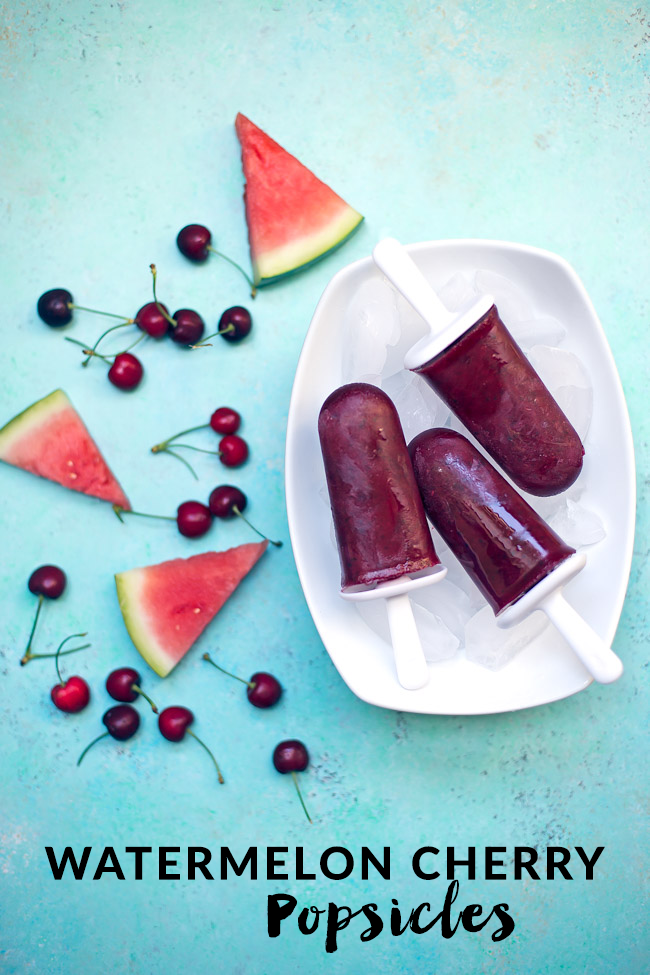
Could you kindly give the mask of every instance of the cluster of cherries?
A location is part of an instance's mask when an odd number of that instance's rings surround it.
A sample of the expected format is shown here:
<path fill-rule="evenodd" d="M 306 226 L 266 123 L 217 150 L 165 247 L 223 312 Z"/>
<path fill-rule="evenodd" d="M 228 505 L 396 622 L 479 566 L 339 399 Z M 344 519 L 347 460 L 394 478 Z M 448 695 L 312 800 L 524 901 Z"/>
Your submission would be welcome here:
<path fill-rule="evenodd" d="M 121 667 L 111 671 L 106 680 L 106 691 L 118 704 L 109 708 L 101 718 L 106 730 L 86 746 L 76 764 L 80 765 L 88 751 L 99 741 L 109 736 L 118 741 L 126 741 L 134 736 L 140 725 L 140 715 L 132 705 L 141 695 L 149 704 L 153 712 L 157 714 L 159 731 L 168 741 L 179 742 L 187 734 L 193 737 L 207 752 L 215 766 L 219 783 L 225 782 L 217 760 L 209 748 L 189 727 L 194 721 L 194 712 L 183 706 L 170 706 L 159 712 L 157 706 L 142 688 L 141 675 L 132 667 Z M 25 665 L 33 659 L 54 658 L 58 681 L 49 692 L 56 709 L 69 714 L 79 713 L 89 704 L 91 696 L 90 688 L 85 679 L 77 675 L 62 679 L 59 663 L 60 657 L 86 649 L 90 643 L 63 650 L 68 641 L 85 637 L 86 633 L 74 634 L 65 638 L 54 653 L 34 653 L 32 649 L 35 631 L 44 601 L 59 599 L 65 591 L 67 580 L 65 572 L 56 565 L 42 565 L 33 571 L 28 580 L 28 588 L 38 599 L 37 609 L 21 664 Z M 282 695 L 282 687 L 276 677 L 266 672 L 256 672 L 246 681 L 216 664 L 206 652 L 203 659 L 225 674 L 245 684 L 248 701 L 257 708 L 265 709 L 275 705 Z M 279 743 L 273 752 L 273 765 L 279 772 L 292 774 L 300 801 L 307 817 L 311 823 L 296 777 L 296 772 L 305 770 L 309 761 L 309 755 L 303 743 L 297 740 L 287 740 Z"/>
<path fill-rule="evenodd" d="M 59 288 L 51 289 L 40 296 L 37 305 L 37 314 L 50 327 L 61 327 L 69 324 L 76 309 L 120 320 L 101 334 L 92 346 L 67 336 L 68 341 L 81 346 L 86 357 L 82 364 L 86 367 L 92 358 L 96 357 L 109 364 L 108 379 L 115 386 L 124 391 L 133 390 L 139 385 L 144 375 L 144 368 L 141 361 L 130 350 L 146 337 L 161 339 L 168 335 L 177 344 L 193 348 L 206 347 L 210 339 L 218 335 L 228 342 L 235 343 L 246 337 L 252 329 L 252 318 L 248 310 L 241 306 L 234 306 L 225 310 L 220 317 L 217 332 L 204 338 L 205 326 L 203 318 L 194 309 L 180 308 L 172 316 L 165 305 L 158 301 L 156 293 L 157 268 L 152 263 L 151 268 L 153 280 L 153 300 L 142 306 L 134 317 L 119 315 L 76 304 L 69 290 Z M 142 333 L 127 348 L 117 354 L 105 355 L 98 351 L 99 345 L 108 334 L 125 327 L 135 325 Z"/>

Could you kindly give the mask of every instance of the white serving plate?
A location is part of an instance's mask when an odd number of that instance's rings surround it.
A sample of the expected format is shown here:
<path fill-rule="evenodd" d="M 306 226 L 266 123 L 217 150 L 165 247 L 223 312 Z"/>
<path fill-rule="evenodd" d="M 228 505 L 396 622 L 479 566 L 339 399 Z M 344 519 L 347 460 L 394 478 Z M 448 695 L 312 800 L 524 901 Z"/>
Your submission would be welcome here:
<path fill-rule="evenodd" d="M 299 576 L 312 617 L 330 657 L 349 688 L 364 701 L 382 707 L 415 712 L 452 715 L 496 713 L 545 704 L 571 695 L 587 687 L 592 679 L 554 628 L 548 627 L 499 672 L 492 672 L 459 656 L 430 665 L 430 684 L 416 691 L 407 691 L 397 682 L 391 647 L 365 623 L 352 604 L 339 597 L 340 565 L 330 539 L 331 514 L 319 495 L 326 484 L 317 430 L 319 409 L 329 393 L 344 382 L 341 368 L 346 306 L 364 280 L 381 275 L 370 257 L 343 268 L 328 284 L 316 309 L 298 363 L 289 410 L 286 451 L 286 493 L 290 535 Z M 564 347 L 577 354 L 593 379 L 594 407 L 580 482 L 584 489 L 582 501 L 601 516 L 607 531 L 606 539 L 589 549 L 587 566 L 566 590 L 566 596 L 602 638 L 612 643 L 621 612 L 631 566 L 635 513 L 635 473 L 631 428 L 621 385 L 605 335 L 585 288 L 570 265 L 557 255 L 532 247 L 499 241 L 453 240 L 418 243 L 406 248 L 433 286 L 438 289 L 456 272 L 472 273 L 478 268 L 502 274 L 524 291 L 539 310 L 560 320 L 569 330 Z"/>

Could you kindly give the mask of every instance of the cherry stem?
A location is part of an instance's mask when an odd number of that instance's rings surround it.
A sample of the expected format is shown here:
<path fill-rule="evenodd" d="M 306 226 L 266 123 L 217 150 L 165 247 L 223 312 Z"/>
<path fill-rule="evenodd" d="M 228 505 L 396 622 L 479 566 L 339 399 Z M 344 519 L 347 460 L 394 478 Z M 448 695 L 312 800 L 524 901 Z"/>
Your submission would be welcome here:
<path fill-rule="evenodd" d="M 96 341 L 90 351 L 94 353 L 105 336 L 114 331 L 127 326 L 127 325 L 134 324 L 134 319 L 127 319 L 119 324 L 113 326 L 103 332 Z M 90 360 L 91 356 L 90 353 L 81 365 L 87 366 Z"/>
<path fill-rule="evenodd" d="M 30 661 L 34 659 L 42 659 L 55 657 L 56 653 L 44 653 L 34 654 L 28 653 L 20 661 L 22 667 Z M 87 644 L 80 647 L 74 648 L 60 652 L 59 656 L 63 656 L 75 653 L 88 647 L 91 644 Z"/>
<path fill-rule="evenodd" d="M 199 480 L 198 476 L 193 468 L 186 459 L 166 447 L 164 451 L 165 452 L 174 457 L 186 466 L 193 476 L 197 481 Z"/>
<path fill-rule="evenodd" d="M 146 332 L 143 332 L 138 338 L 125 349 L 119 354 L 123 354 L 129 351 L 142 341 L 146 339 L 148 336 Z"/>
<path fill-rule="evenodd" d="M 231 322 L 227 326 L 208 336 L 203 340 L 201 342 L 191 346 L 192 349 L 196 349 L 204 347 L 210 344 L 208 340 L 219 335 L 230 334 L 236 331 L 235 327 Z"/>
<path fill-rule="evenodd" d="M 115 504 L 112 507 L 114 512 L 120 521 L 123 522 L 122 515 L 126 514 L 130 515 L 134 515 L 142 517 L 159 519 L 163 520 L 176 521 L 175 516 L 167 516 L 145 513 L 125 509 Z"/>
<path fill-rule="evenodd" d="M 255 688 L 255 683 L 246 680 L 237 676 L 226 670 L 215 662 L 208 653 L 204 653 L 203 659 L 212 664 L 217 669 L 223 673 L 247 685 L 251 690 Z"/>
<path fill-rule="evenodd" d="M 29 659 L 31 647 L 37 624 L 44 600 L 44 596 L 39 593 L 37 609 L 27 644 L 21 663 L 25 662 Z"/>
<path fill-rule="evenodd" d="M 109 735 L 108 730 L 100 735 L 95 739 L 84 749 L 79 758 L 77 762 L 78 767 L 87 753 L 96 743 Z"/>
<path fill-rule="evenodd" d="M 208 245 L 207 249 L 216 255 L 222 258 L 240 271 L 248 283 L 251 289 L 251 297 L 254 299 L 257 293 L 256 287 L 253 281 L 241 266 L 229 257 L 210 245 Z"/>
<path fill-rule="evenodd" d="M 231 510 L 245 522 L 257 535 L 265 540 L 269 541 L 269 543 L 276 547 L 282 547 L 283 543 L 282 541 L 275 541 L 270 539 L 253 526 L 247 518 L 240 510 L 237 505 L 233 505 Z"/>
<path fill-rule="evenodd" d="M 224 784 L 224 779 L 216 759 L 213 754 L 207 746 L 191 729 L 187 728 L 186 730 L 187 734 L 191 735 L 205 750 L 210 756 L 214 764 L 217 771 L 218 776 L 218 780 L 220 784 Z"/>
<path fill-rule="evenodd" d="M 65 335 L 64 339 L 81 347 L 83 351 L 88 357 L 81 365 L 87 365 L 88 359 L 93 356 L 100 358 L 109 363 L 110 359 L 88 347 L 88 343 L 85 343 L 71 337 Z M 110 357 L 115 359 L 115 356 Z"/>
<path fill-rule="evenodd" d="M 151 448 L 151 453 L 157 453 L 166 449 L 167 446 L 175 440 L 184 435 L 200 430 L 208 428 L 211 424 L 203 424 L 182 431 L 176 434 Z"/>
<path fill-rule="evenodd" d="M 151 708 L 154 713 L 158 714 L 158 708 L 147 694 L 135 683 L 131 685 L 131 689 L 141 696 L 150 704 Z"/>
<path fill-rule="evenodd" d="M 128 324 L 133 323 L 133 319 L 130 319 L 125 316 L 98 310 L 68 302 L 68 308 L 78 310 L 82 310 L 91 313 L 107 317 L 117 318 L 123 320 L 124 324 Z"/>
<path fill-rule="evenodd" d="M 150 268 L 153 280 L 153 295 L 156 306 L 165 319 L 175 328 L 177 324 L 176 321 L 171 317 L 158 300 L 156 293 L 157 270 L 155 264 L 151 264 Z"/>
<path fill-rule="evenodd" d="M 55 654 L 55 666 L 58 679 L 61 686 L 64 686 L 64 682 L 61 676 L 59 666 L 59 657 L 62 647 L 70 640 L 87 636 L 87 633 L 80 633 L 78 634 L 74 634 L 67 637 L 61 642 Z M 90 643 L 81 647 L 75 648 L 78 650 L 84 649 L 90 646 Z"/>
<path fill-rule="evenodd" d="M 312 820 L 307 810 L 301 791 L 299 787 L 296 771 L 292 769 L 291 773 L 302 807 L 309 822 L 312 823 Z"/>
<path fill-rule="evenodd" d="M 221 451 L 216 451 L 208 450 L 191 445 L 182 443 L 174 442 L 173 445 L 176 448 L 181 448 L 193 450 L 197 452 L 219 456 L 221 456 Z"/>

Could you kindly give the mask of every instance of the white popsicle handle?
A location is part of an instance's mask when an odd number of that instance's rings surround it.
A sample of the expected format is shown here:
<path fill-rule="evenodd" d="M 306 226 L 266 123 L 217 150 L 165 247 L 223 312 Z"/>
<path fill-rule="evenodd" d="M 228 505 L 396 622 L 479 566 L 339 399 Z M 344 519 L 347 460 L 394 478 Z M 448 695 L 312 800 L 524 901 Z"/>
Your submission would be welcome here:
<path fill-rule="evenodd" d="M 446 328 L 457 316 L 453 313 L 449 312 L 418 268 L 402 244 L 393 238 L 385 238 L 378 242 L 373 251 L 373 259 L 381 271 L 422 317 L 430 328 L 433 334 L 437 334 Z"/>
<path fill-rule="evenodd" d="M 556 591 L 548 596 L 539 606 L 547 615 L 597 682 L 605 684 L 616 681 L 623 673 L 623 665 L 620 659 L 611 649 L 595 632 L 576 610 L 565 600 L 561 591 Z"/>
<path fill-rule="evenodd" d="M 388 597 L 386 603 L 389 625 L 393 647 L 395 664 L 399 682 L 404 689 L 415 690 L 426 685 L 429 680 L 428 668 L 417 629 L 409 596 L 405 594 Z"/>

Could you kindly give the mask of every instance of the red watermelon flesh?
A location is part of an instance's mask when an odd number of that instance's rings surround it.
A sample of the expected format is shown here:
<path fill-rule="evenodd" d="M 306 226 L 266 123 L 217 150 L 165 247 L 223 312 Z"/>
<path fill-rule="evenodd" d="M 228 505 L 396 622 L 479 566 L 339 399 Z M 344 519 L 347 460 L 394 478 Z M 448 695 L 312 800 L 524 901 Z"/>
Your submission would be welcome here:
<path fill-rule="evenodd" d="M 300 162 L 240 112 L 236 118 L 235 125 L 242 151 L 242 162 L 246 183 L 244 197 L 255 283 L 261 285 L 267 284 L 314 262 L 342 243 L 359 225 L 364 218 Z"/>
<path fill-rule="evenodd" d="M 153 670 L 161 676 L 166 676 L 184 656 L 267 548 L 267 540 L 246 544 L 221 552 L 210 552 L 172 560 L 151 566 L 129 570 L 115 575 L 118 599 L 127 629 L 136 648 Z"/>
<path fill-rule="evenodd" d="M 96 444 L 66 394 L 61 390 L 56 390 L 23 411 L 0 430 L 0 460 L 39 476 L 56 482 L 72 490 L 99 498 L 128 510 L 131 506 L 120 485 L 110 470 Z"/>

